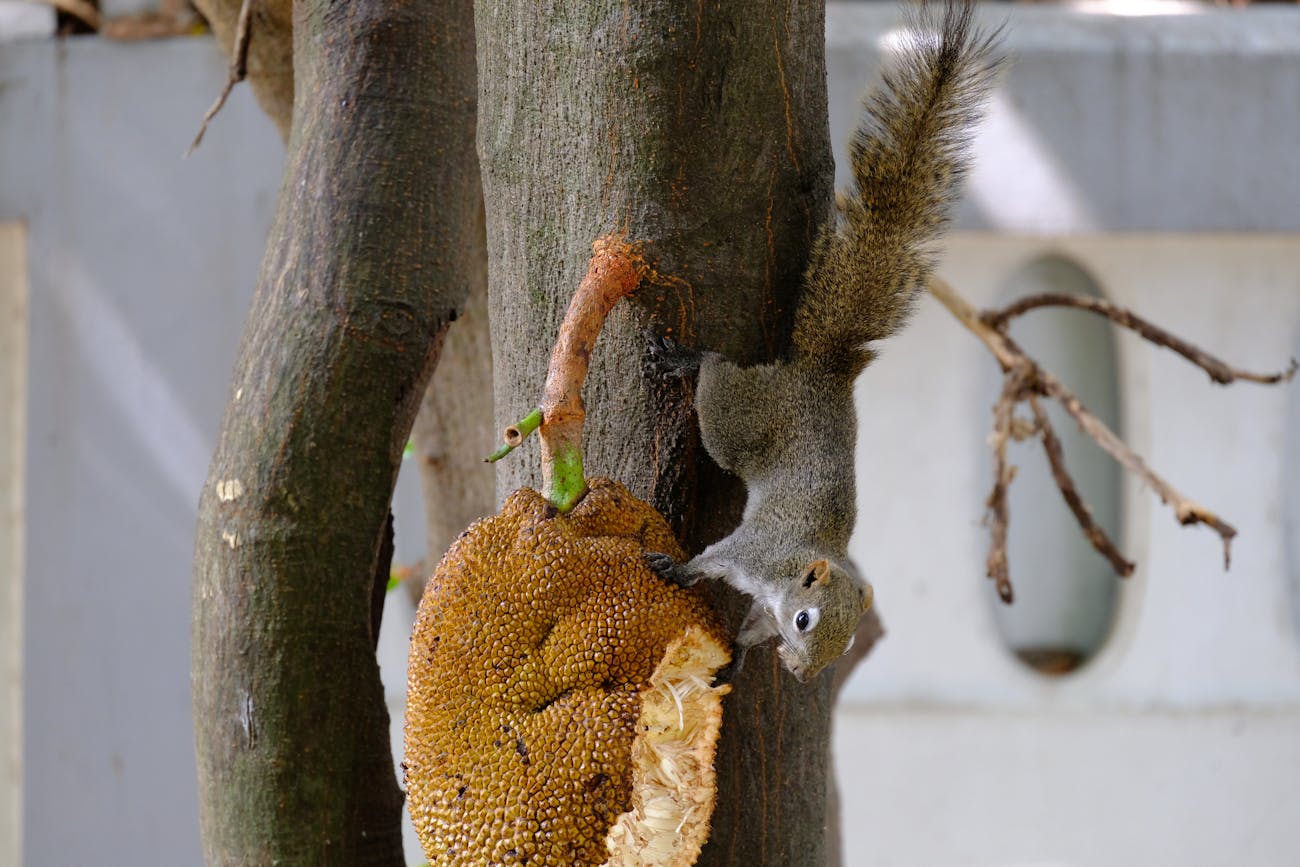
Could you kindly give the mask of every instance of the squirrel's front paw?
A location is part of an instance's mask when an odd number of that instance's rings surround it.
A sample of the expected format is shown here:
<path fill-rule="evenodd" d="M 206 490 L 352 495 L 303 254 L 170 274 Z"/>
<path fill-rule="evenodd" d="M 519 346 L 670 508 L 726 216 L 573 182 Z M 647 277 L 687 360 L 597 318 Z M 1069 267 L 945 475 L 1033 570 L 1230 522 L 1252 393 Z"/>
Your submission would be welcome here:
<path fill-rule="evenodd" d="M 699 370 L 702 355 L 700 351 L 683 346 L 671 337 L 655 335 L 652 331 L 647 331 L 649 347 L 647 366 L 649 370 L 663 377 L 673 377 L 682 378 L 696 374 Z"/>
<path fill-rule="evenodd" d="M 717 671 L 714 676 L 713 685 L 718 686 L 734 683 L 743 668 L 748 649 L 745 645 L 733 644 L 731 662 Z"/>
<path fill-rule="evenodd" d="M 683 564 L 679 564 L 669 555 L 657 552 L 647 552 L 644 556 L 648 567 L 655 575 L 671 583 L 681 587 L 690 587 L 696 583 L 698 576 L 692 574 Z"/>

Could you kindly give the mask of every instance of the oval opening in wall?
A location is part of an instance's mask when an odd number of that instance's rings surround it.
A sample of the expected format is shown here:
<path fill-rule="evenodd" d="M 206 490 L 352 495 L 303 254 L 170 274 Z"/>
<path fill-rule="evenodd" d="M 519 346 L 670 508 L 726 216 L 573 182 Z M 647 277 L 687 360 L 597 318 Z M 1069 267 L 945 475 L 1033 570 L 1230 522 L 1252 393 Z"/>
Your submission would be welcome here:
<path fill-rule="evenodd" d="M 989 593 L 998 630 L 1007 647 L 1026 665 L 1046 675 L 1061 675 L 1074 671 L 1096 654 L 1108 636 L 1116 616 L 1118 578 L 1108 561 L 1088 543 L 1053 478 L 1041 440 L 1028 439 L 1008 445 L 1008 461 L 1018 469 L 1009 490 L 1008 561 L 1016 598 L 1012 605 L 1002 604 L 989 581 Z M 1065 383 L 1093 413 L 1121 436 L 1118 369 L 1113 327 L 1105 318 L 1083 311 L 1050 307 L 1036 309 L 1013 320 L 1009 334 L 1026 352 Z M 1056 403 L 1039 398 L 1063 447 L 1066 468 L 1096 521 L 1123 551 L 1120 469 Z M 1035 260 L 1010 276 L 1000 296 L 1001 303 L 1038 293 L 1066 293 L 1102 297 L 1096 285 L 1084 271 L 1067 259 L 1054 256 Z M 995 373 L 990 382 L 990 408 L 1002 385 Z M 1027 406 L 1022 405 L 1017 417 L 1033 418 Z"/>

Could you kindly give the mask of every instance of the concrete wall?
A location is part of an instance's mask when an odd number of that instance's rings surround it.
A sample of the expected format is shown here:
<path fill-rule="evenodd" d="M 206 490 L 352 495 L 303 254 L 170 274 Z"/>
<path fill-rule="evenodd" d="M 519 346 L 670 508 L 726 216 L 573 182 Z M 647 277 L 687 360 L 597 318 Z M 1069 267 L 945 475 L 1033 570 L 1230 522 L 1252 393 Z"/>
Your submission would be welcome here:
<path fill-rule="evenodd" d="M 30 288 L 25 492 L 23 832 L 24 866 L 200 864 L 190 702 L 189 618 L 190 570 L 197 497 L 211 454 L 237 340 L 257 268 L 278 181 L 281 147 L 245 89 L 235 94 L 192 159 L 181 157 L 224 77 L 226 64 L 209 41 L 197 39 L 127 45 L 82 38 L 0 45 L 0 220 L 24 219 Z"/>
<path fill-rule="evenodd" d="M 1138 867 L 1142 865 L 1292 865 L 1300 848 L 1300 640 L 1297 628 L 1300 534 L 1300 392 L 1245 384 L 1225 390 L 1171 354 L 1123 333 L 1093 354 L 1115 366 L 1120 384 L 1116 422 L 1128 441 L 1181 490 L 1216 510 L 1240 530 L 1227 573 L 1217 537 L 1204 528 L 1181 528 L 1148 489 L 1125 478 L 1112 527 L 1139 569 L 1121 583 L 1088 548 L 1035 543 L 1044 525 L 1073 523 L 1049 484 L 1037 503 L 1012 503 L 1013 581 L 1024 600 L 1069 573 L 1110 613 L 1096 657 L 1074 674 L 1053 678 L 1027 667 L 1011 651 L 1019 634 L 1058 634 L 1068 645 L 1073 624 L 1051 621 L 1049 603 L 1006 614 L 982 573 L 988 533 L 981 523 L 991 472 L 986 438 L 999 373 L 984 349 L 928 298 L 911 328 L 860 381 L 859 524 L 853 551 L 873 578 L 889 636 L 848 685 L 835 736 L 850 864 L 919 867 Z M 957 231 L 946 246 L 943 273 L 977 305 L 1001 303 L 1026 269 L 1064 262 L 1109 299 L 1131 307 L 1243 367 L 1275 370 L 1300 351 L 1300 31 L 1297 11 L 1136 19 L 1063 15 L 1058 9 L 1016 9 L 1006 35 L 1015 59 L 976 143 L 977 163 Z M 851 126 L 855 82 L 868 80 L 879 55 L 862 45 L 890 48 L 897 12 L 887 7 L 833 7 L 828 21 L 834 139 L 842 144 Z M 1088 401 L 1096 365 L 1067 366 L 1061 373 Z M 1021 445 L 1010 456 L 1027 472 L 1043 462 L 1039 449 Z M 1097 452 L 1082 445 L 1068 455 L 1076 469 Z M 934 493 L 924 498 L 896 496 L 911 489 Z M 1023 324 L 1012 333 L 1033 348 Z"/>
<path fill-rule="evenodd" d="M 933 304 L 924 304 L 912 329 L 892 344 L 860 384 L 862 503 L 855 552 L 873 578 L 890 635 L 851 683 L 836 726 L 850 865 L 1285 865 L 1300 851 L 1300 670 L 1296 633 L 1300 551 L 1300 403 L 1296 389 L 1218 388 L 1182 363 L 1123 335 L 1113 341 L 1117 419 L 1126 436 L 1175 482 L 1239 526 L 1232 572 L 1222 573 L 1216 539 L 1202 528 L 1183 529 L 1134 482 L 1119 482 L 1114 519 L 1140 571 L 1089 602 L 1106 624 L 1096 658 L 1075 675 L 1050 680 L 1018 662 L 1009 647 L 1052 628 L 1031 605 L 1016 623 L 997 613 L 982 571 L 988 401 L 997 373 L 983 351 Z M 281 147 L 245 89 L 238 90 L 192 159 L 179 158 L 224 77 L 224 61 L 205 39 L 122 45 L 82 39 L 0 46 L 0 220 L 24 220 L 29 297 L 23 580 L 0 558 L 0 648 L 12 643 L 13 589 L 23 591 L 22 864 L 199 864 L 189 691 L 189 570 L 195 510 L 278 181 Z M 1000 7 L 993 15 L 1014 15 L 1009 38 L 1017 57 L 978 143 L 979 161 L 944 271 L 976 303 L 992 303 L 1046 261 L 1075 268 L 1103 295 L 1133 306 L 1240 364 L 1267 369 L 1300 352 L 1300 179 L 1294 149 L 1300 138 L 1300 16 L 1293 10 L 1127 20 Z M 860 83 L 871 80 L 897 14 L 887 7 L 833 6 L 829 15 L 832 127 L 837 144 L 846 141 Z M 401 717 L 406 614 L 395 596 L 380 646 L 394 719 Z M 1029 544 L 1013 576 L 1025 596 L 1058 561 L 1071 576 L 1094 555 Z M 405 473 L 398 496 L 398 560 L 419 559 L 418 496 Z M 17 818 L 9 769 L 0 778 L 0 842 Z M 1038 512 L 1051 522 L 1053 499 L 1013 512 L 1013 536 Z M 7 345 L 0 374 L 22 353 Z"/>

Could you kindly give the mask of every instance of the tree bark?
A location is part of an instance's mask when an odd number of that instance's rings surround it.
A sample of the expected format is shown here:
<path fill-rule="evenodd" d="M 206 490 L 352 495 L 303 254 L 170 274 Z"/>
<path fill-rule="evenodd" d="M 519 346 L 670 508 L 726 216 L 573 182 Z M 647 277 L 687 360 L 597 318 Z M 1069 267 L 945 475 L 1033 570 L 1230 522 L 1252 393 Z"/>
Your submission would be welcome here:
<path fill-rule="evenodd" d="M 418 601 L 428 576 L 457 535 L 472 522 L 494 511 L 494 470 L 480 461 L 481 453 L 497 438 L 493 428 L 491 351 L 486 293 L 486 255 L 481 194 L 475 211 L 460 216 L 476 229 L 471 243 L 455 252 L 458 261 L 447 270 L 447 279 L 468 287 L 464 310 L 458 311 L 455 327 L 450 329 L 412 430 L 425 509 L 426 554 L 423 569 L 406 584 L 407 591 Z M 291 0 L 261 0 L 253 7 L 251 28 L 257 35 L 250 40 L 247 79 L 261 106 L 287 140 L 291 121 L 293 88 Z M 223 51 L 231 54 L 242 0 L 197 0 L 196 4 L 208 20 Z M 475 58 L 468 41 L 458 51 L 442 54 L 435 60 L 458 76 L 474 76 Z M 477 179 L 477 158 L 465 169 L 474 173 L 464 180 Z M 455 157 L 455 165 L 465 164 L 466 156 Z"/>
<path fill-rule="evenodd" d="M 217 451 L 201 499 L 195 558 L 193 644 L 194 704 L 204 850 L 208 864 L 401 865 L 400 792 L 394 777 L 385 705 L 372 646 L 371 590 L 398 462 L 447 325 L 465 299 L 463 250 L 472 250 L 479 183 L 474 160 L 474 38 L 469 3 L 405 4 L 368 0 L 342 4 L 305 0 L 293 8 L 295 103 L 285 180 L 235 370 Z"/>
<path fill-rule="evenodd" d="M 616 477 L 666 514 L 688 549 L 697 550 L 734 527 L 744 503 L 743 486 L 711 465 L 699 447 L 689 392 L 646 380 L 642 373 L 647 325 L 744 363 L 768 360 L 787 348 L 792 308 L 815 229 L 830 212 L 833 170 L 828 140 L 822 2 L 693 2 L 537 4 L 525 0 L 480 0 L 476 13 L 480 63 L 480 149 L 486 205 L 497 426 L 521 418 L 540 398 L 546 360 L 565 307 L 585 268 L 593 239 L 612 230 L 645 242 L 659 276 L 612 315 L 595 353 L 587 389 L 587 472 Z M 830 698 L 829 676 L 803 686 L 784 673 L 773 653 L 758 651 L 749 660 L 726 704 L 724 736 L 717 759 L 719 791 L 713 834 L 699 864 L 824 865 Z M 525 448 L 501 463 L 497 494 L 540 480 L 536 452 Z M 724 589 L 713 588 L 727 615 L 738 621 L 746 604 Z"/>

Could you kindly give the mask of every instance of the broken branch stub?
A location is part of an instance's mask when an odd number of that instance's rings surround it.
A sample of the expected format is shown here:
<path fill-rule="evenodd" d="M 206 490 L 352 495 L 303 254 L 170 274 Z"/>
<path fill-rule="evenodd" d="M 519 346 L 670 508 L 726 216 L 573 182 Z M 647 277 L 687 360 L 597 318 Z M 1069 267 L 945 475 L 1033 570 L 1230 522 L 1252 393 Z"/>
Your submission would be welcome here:
<path fill-rule="evenodd" d="M 236 84 L 243 81 L 247 76 L 248 56 L 251 37 L 251 27 L 253 0 L 242 0 L 237 22 L 231 59 L 225 84 L 212 105 L 205 114 L 194 139 L 185 153 L 186 157 L 190 156 L 200 144 L 210 123 L 221 110 Z"/>

